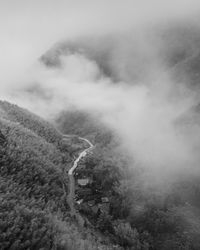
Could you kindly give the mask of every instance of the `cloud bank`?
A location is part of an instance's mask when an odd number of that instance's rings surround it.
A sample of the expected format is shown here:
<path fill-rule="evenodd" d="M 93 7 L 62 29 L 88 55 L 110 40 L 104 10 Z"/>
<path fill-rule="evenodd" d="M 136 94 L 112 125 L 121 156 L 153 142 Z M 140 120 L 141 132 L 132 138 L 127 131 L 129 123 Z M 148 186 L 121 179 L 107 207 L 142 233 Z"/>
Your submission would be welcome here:
<path fill-rule="evenodd" d="M 0 3 L 0 19 L 1 33 L 0 50 L 1 54 L 0 63 L 1 68 L 0 79 L 0 86 L 1 98 L 9 100 L 27 108 L 47 118 L 52 118 L 61 111 L 74 108 L 88 112 L 99 118 L 108 126 L 116 131 L 121 138 L 124 149 L 132 155 L 135 162 L 151 172 L 157 172 L 161 177 L 178 176 L 181 172 L 190 173 L 198 173 L 199 156 L 198 152 L 200 145 L 198 138 L 199 126 L 197 121 L 188 123 L 195 115 L 192 108 L 198 105 L 199 90 L 195 87 L 191 87 L 188 82 L 179 82 L 174 78 L 173 71 L 177 63 L 183 62 L 194 55 L 198 51 L 199 39 L 198 15 L 200 8 L 198 1 L 160 1 L 156 0 L 148 1 L 107 1 L 59 1 L 17 1 L 13 2 L 9 1 Z M 183 27 L 190 31 L 190 25 L 194 30 L 187 36 L 183 32 L 177 35 L 176 31 Z M 42 55 L 46 57 L 46 61 L 39 60 Z M 61 42 L 53 47 L 56 42 Z"/>

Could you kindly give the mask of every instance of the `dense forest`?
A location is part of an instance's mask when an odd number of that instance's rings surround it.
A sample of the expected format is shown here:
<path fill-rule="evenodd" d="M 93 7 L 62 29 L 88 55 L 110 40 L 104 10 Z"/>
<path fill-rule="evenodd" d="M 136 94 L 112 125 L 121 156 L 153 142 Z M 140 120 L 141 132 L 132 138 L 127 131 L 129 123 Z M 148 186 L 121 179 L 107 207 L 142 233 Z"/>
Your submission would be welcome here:
<path fill-rule="evenodd" d="M 27 111 L 9 103 L 1 101 L 0 106 L 0 198 L 0 249 L 86 249 L 98 249 L 99 246 L 102 249 L 112 249 L 112 245 L 108 242 L 104 244 L 102 238 L 94 234 L 90 229 L 80 230 L 77 224 L 69 214 L 69 209 L 66 198 L 68 178 L 65 173 L 70 166 L 72 160 L 70 154 L 62 144 L 61 138 L 61 134 L 51 125 L 35 115 Z"/>
<path fill-rule="evenodd" d="M 175 184 L 166 192 L 155 190 L 151 187 L 146 188 L 139 182 L 142 173 L 136 168 L 130 167 L 129 157 L 122 151 L 119 138 L 112 132 L 88 114 L 76 111 L 65 112 L 57 120 L 56 125 L 63 134 L 76 134 L 89 138 L 95 145 L 92 153 L 81 162 L 82 170 L 94 179 L 92 190 L 96 190 L 101 186 L 101 195 L 109 198 L 110 207 L 107 213 L 94 214 L 84 208 L 79 212 L 91 222 L 82 228 L 70 214 L 66 196 L 68 189 L 67 185 L 68 181 L 67 171 L 72 164 L 74 157 L 73 140 L 68 148 L 62 141 L 62 134 L 51 125 L 32 113 L 6 102 L 0 101 L 0 198 L 0 249 L 68 249 L 72 250 L 79 249 L 118 249 L 151 250 L 188 250 L 192 249 L 196 250 L 200 248 L 199 234 L 200 224 L 198 218 L 200 189 L 198 177 L 183 180 Z"/>
<path fill-rule="evenodd" d="M 173 250 L 200 249 L 199 233 L 200 231 L 199 210 L 200 186 L 198 177 L 191 176 L 176 182 L 168 188 L 159 190 L 152 185 L 145 185 L 141 182 L 142 172 L 136 167 L 130 166 L 129 158 L 121 148 L 120 141 L 115 134 L 104 127 L 99 123 L 91 115 L 77 111 L 72 112 L 70 111 L 63 114 L 58 120 L 58 127 L 65 132 L 69 131 L 74 134 L 78 133 L 84 136 L 91 138 L 95 144 L 93 154 L 86 158 L 84 162 L 85 168 L 81 171 L 92 177 L 96 181 L 91 188 L 94 190 L 101 186 L 101 195 L 109 197 L 110 205 L 109 213 L 97 215 L 92 213 L 85 208 L 81 210 L 94 224 L 96 228 L 105 234 L 110 235 L 114 242 L 126 249 L 138 249 Z"/>

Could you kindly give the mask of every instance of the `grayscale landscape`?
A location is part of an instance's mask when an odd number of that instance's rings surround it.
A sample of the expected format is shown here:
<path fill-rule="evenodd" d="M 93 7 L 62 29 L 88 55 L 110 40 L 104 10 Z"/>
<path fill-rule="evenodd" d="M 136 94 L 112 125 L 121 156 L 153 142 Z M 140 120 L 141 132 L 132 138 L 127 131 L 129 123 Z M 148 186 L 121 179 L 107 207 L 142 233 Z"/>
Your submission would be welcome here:
<path fill-rule="evenodd" d="M 114 0 L 58 0 L 0 0 L 0 250 L 124 250 L 200 250 L 200 2 L 196 0 Z"/>

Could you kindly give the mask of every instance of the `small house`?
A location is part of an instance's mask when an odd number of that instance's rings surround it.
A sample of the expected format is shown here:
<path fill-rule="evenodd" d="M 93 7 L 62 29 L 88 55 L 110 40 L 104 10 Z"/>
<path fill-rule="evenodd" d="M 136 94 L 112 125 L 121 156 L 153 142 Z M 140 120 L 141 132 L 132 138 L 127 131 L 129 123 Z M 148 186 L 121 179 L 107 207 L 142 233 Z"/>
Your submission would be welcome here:
<path fill-rule="evenodd" d="M 89 200 L 88 203 L 89 206 L 91 207 L 95 205 L 95 200 Z"/>
<path fill-rule="evenodd" d="M 79 186 L 86 186 L 92 182 L 90 178 L 81 178 L 83 179 L 78 179 L 77 182 Z"/>
<path fill-rule="evenodd" d="M 80 199 L 75 202 L 79 205 L 83 202 L 83 199 Z"/>
<path fill-rule="evenodd" d="M 109 203 L 109 201 L 108 197 L 102 197 L 101 200 L 102 203 Z"/>

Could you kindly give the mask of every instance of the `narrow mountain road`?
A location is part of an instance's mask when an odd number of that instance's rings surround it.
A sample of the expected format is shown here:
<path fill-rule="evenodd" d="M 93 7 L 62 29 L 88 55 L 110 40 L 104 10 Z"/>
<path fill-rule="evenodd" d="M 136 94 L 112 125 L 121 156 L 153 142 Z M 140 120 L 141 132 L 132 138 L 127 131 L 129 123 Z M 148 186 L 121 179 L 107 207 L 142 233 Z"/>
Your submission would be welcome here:
<path fill-rule="evenodd" d="M 70 209 L 72 215 L 76 216 L 80 221 L 80 216 L 78 215 L 74 206 L 75 192 L 75 184 L 74 171 L 78 166 L 78 164 L 82 158 L 86 157 L 87 153 L 95 146 L 87 139 L 82 137 L 77 137 L 78 139 L 83 141 L 87 143 L 89 146 L 89 147 L 83 150 L 78 156 L 74 162 L 73 165 L 68 172 L 69 180 L 69 191 L 67 199 Z M 71 138 L 70 137 L 70 136 L 70 135 L 64 135 L 63 138 L 63 140 Z M 71 136 L 71 137 L 76 137 L 75 136 Z"/>

